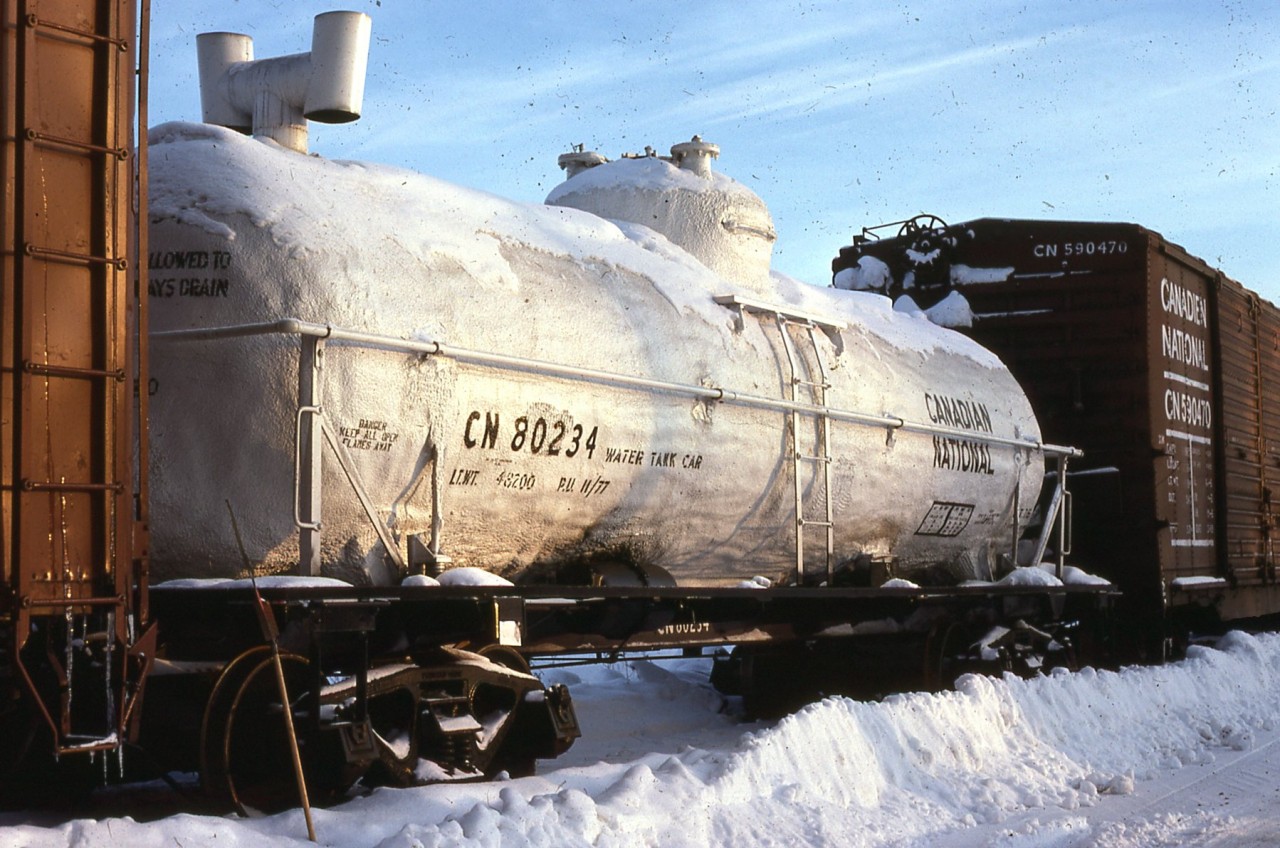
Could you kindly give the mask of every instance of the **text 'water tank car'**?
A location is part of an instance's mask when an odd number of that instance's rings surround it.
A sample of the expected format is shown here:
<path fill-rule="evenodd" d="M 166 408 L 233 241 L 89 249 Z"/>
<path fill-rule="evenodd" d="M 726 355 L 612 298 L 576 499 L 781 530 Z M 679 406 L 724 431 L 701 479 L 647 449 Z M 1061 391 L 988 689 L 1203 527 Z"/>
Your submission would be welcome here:
<path fill-rule="evenodd" d="M 977 345 L 916 315 L 895 313 L 884 296 L 809 287 L 768 270 L 772 225 L 764 204 L 746 187 L 708 168 L 706 143 L 678 145 L 672 158 L 628 157 L 577 170 L 542 206 L 513 202 L 395 168 L 307 156 L 218 127 L 173 123 L 152 130 L 151 147 L 152 490 L 153 570 L 160 577 L 225 576 L 247 564 L 275 572 L 295 567 L 298 527 L 314 530 L 310 567 L 356 583 L 386 584 L 402 578 L 417 543 L 437 565 L 476 566 L 512 579 L 550 578 L 549 567 L 610 559 L 652 574 L 663 568 L 681 584 L 729 584 L 756 575 L 793 580 L 801 533 L 805 574 L 823 574 L 828 522 L 835 562 L 878 560 L 905 577 L 940 563 L 956 579 L 989 576 L 1032 510 L 1044 475 L 1037 422 L 1026 398 L 1001 361 Z M 310 357 L 290 331 L 306 325 L 336 328 Z"/>

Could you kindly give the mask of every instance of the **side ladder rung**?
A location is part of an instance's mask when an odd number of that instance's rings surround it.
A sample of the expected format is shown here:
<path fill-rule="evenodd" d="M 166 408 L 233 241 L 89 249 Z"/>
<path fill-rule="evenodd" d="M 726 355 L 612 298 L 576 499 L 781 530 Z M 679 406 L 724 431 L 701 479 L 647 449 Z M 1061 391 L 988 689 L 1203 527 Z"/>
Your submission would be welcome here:
<path fill-rule="evenodd" d="M 832 522 L 824 520 L 801 518 L 796 522 L 800 526 L 815 526 L 830 527 L 834 526 Z"/>
<path fill-rule="evenodd" d="M 114 380 L 118 382 L 124 382 L 127 376 L 124 369 L 107 370 L 53 365 L 24 360 L 22 370 L 30 374 L 43 376 L 88 379 L 105 378 Z"/>
<path fill-rule="evenodd" d="M 62 147 L 87 153 L 99 153 L 113 156 L 120 160 L 126 160 L 130 154 L 128 148 L 115 148 L 71 138 L 42 133 L 34 129 L 29 128 L 25 131 L 25 135 L 28 140 L 41 145 Z"/>
<path fill-rule="evenodd" d="M 39 17 L 35 14 L 27 14 L 26 19 L 27 25 L 34 29 L 47 29 L 81 38 L 91 42 L 110 44 L 116 46 L 121 52 L 127 52 L 130 46 L 128 40 L 109 36 L 93 31 L 79 28 Z"/>
<path fill-rule="evenodd" d="M 41 481 L 23 477 L 19 487 L 24 491 L 29 492 L 106 492 L 118 494 L 124 492 L 124 484 L 117 482 L 89 482 Z"/>
<path fill-rule="evenodd" d="M 125 258 L 68 251 L 52 248 L 39 246 L 29 242 L 24 245 L 25 254 L 35 258 L 89 266 L 98 265 L 110 266 L 122 271 L 127 269 L 128 263 Z"/>

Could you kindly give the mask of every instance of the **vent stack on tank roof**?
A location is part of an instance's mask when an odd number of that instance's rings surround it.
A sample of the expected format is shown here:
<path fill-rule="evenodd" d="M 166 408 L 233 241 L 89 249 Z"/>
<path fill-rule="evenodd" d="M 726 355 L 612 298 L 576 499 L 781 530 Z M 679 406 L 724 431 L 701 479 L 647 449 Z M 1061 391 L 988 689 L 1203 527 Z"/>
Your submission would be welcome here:
<path fill-rule="evenodd" d="M 371 18 L 361 12 L 335 11 L 315 16 L 311 52 L 254 60 L 252 38 L 245 34 L 220 32 L 197 35 L 197 46 L 203 121 L 275 141 L 294 151 L 307 152 L 307 119 L 330 123 L 343 123 L 356 120 L 361 114 L 371 30 Z"/>

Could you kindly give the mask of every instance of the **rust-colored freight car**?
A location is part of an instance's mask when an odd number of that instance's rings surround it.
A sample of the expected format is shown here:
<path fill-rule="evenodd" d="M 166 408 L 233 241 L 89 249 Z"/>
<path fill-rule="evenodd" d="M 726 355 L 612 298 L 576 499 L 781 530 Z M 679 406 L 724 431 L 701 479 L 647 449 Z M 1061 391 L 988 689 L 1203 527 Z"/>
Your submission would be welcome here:
<path fill-rule="evenodd" d="M 5 191 L 0 213 L 0 291 L 4 294 L 0 334 L 0 575 L 0 780 L 29 751 L 43 747 L 57 754 L 120 750 L 146 663 L 137 607 L 142 562 L 137 472 L 132 461 L 137 446 L 134 396 L 137 356 L 129 337 L 136 329 L 133 265 L 136 235 L 133 106 L 137 61 L 134 3 L 45 0 L 38 2 L 5 2 L 0 55 L 6 86 L 0 117 L 0 165 Z M 30 781 L 30 773 L 16 772 L 16 782 Z"/>
<path fill-rule="evenodd" d="M 909 295 L 925 309 L 959 291 L 972 309 L 972 326 L 964 330 L 1001 356 L 1029 394 L 1048 440 L 1081 447 L 1086 456 L 1074 465 L 1074 554 L 1080 564 L 1109 578 L 1124 590 L 1146 645 L 1153 646 L 1207 609 L 1227 620 L 1265 616 L 1280 612 L 1273 543 L 1276 524 L 1272 504 L 1280 485 L 1280 310 L 1155 232 L 1133 224 L 984 219 L 948 226 L 927 216 L 896 224 L 897 233 L 878 239 L 872 227 L 833 261 L 837 286 L 882 289 L 891 296 Z"/>

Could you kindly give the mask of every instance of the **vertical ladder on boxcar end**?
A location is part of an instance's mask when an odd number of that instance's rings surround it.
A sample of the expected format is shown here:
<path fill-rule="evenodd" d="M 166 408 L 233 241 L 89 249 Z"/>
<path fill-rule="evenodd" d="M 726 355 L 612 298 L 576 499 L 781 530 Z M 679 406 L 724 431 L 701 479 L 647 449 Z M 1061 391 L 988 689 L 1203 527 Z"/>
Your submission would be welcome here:
<path fill-rule="evenodd" d="M 13 607 L 7 648 L 41 721 L 51 730 L 54 754 L 118 749 L 131 697 L 127 650 L 131 641 L 128 600 L 132 593 L 131 441 L 128 324 L 131 282 L 127 272 L 133 183 L 131 140 L 133 16 L 126 3 L 99 3 L 86 14 L 83 2 L 30 3 L 19 0 L 10 44 L 13 50 L 13 180 L 12 263 L 4 282 L 10 293 L 2 340 L 9 426 L 13 428 L 2 475 L 9 502 L 3 533 Z"/>
<path fill-rule="evenodd" d="M 788 414 L 792 441 L 791 458 L 795 508 L 796 582 L 802 586 L 805 582 L 806 529 L 811 526 L 824 528 L 825 576 L 829 584 L 834 576 L 834 540 L 835 530 L 831 483 L 830 417 L 827 393 L 831 386 L 817 338 L 818 330 L 840 331 L 848 325 L 841 322 L 734 295 L 714 297 L 715 302 L 737 310 L 740 322 L 743 312 L 772 316 L 779 332 L 788 367 L 786 399 L 796 405 Z M 821 491 L 813 485 L 807 498 L 801 470 L 808 464 L 821 470 Z M 815 424 L 813 446 L 808 453 L 801 448 L 804 417 L 812 417 Z M 807 356 L 798 349 L 791 332 L 792 327 L 803 329 Z M 813 411 L 801 411 L 800 405 L 811 407 Z"/>
<path fill-rule="evenodd" d="M 1256 560 L 1259 583 L 1277 583 L 1274 543 L 1272 531 L 1275 520 L 1273 509 L 1273 490 L 1270 484 L 1274 479 L 1275 467 L 1269 460 L 1269 443 L 1271 435 L 1268 431 L 1267 399 L 1275 397 L 1272 386 L 1267 385 L 1271 373 L 1266 357 L 1267 334 L 1265 324 L 1267 313 L 1257 296 L 1249 298 L 1248 310 L 1252 325 L 1251 365 L 1256 379 L 1254 395 L 1250 398 L 1249 411 L 1254 414 L 1257 425 L 1254 433 L 1258 460 L 1258 524 L 1260 535 L 1260 548 Z M 1229 543 L 1229 539 L 1223 539 L 1218 544 Z"/>

